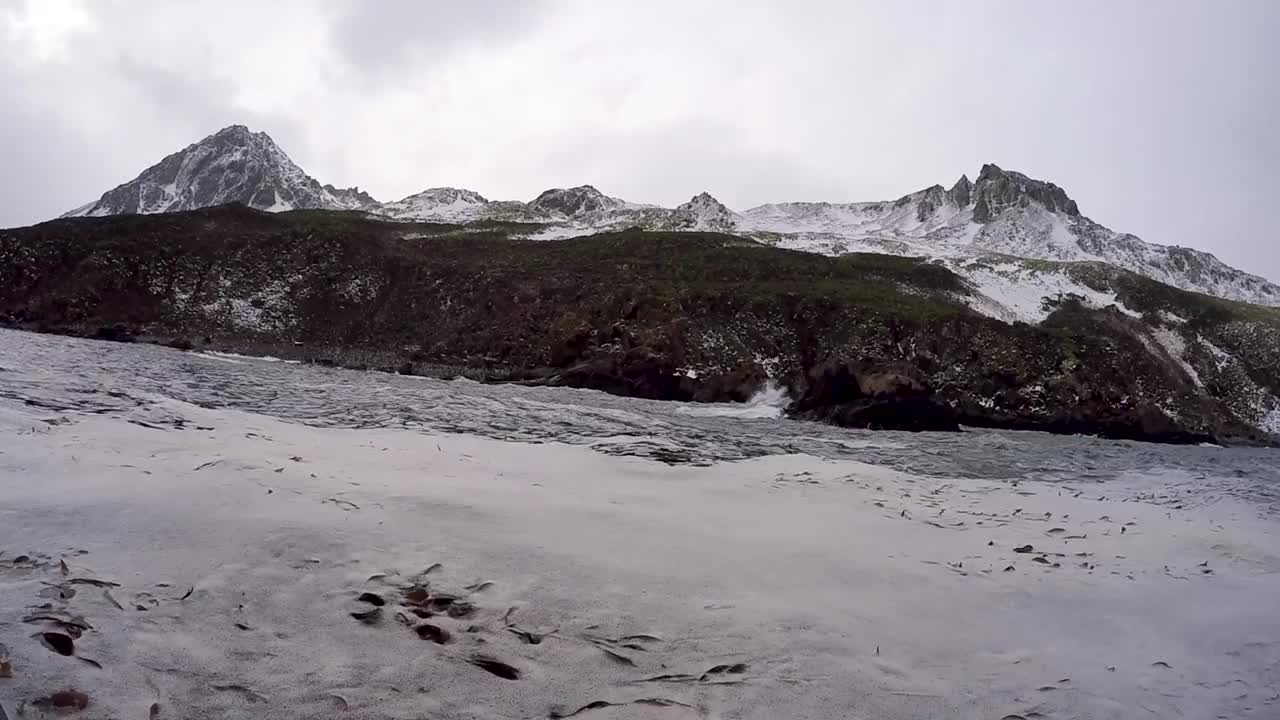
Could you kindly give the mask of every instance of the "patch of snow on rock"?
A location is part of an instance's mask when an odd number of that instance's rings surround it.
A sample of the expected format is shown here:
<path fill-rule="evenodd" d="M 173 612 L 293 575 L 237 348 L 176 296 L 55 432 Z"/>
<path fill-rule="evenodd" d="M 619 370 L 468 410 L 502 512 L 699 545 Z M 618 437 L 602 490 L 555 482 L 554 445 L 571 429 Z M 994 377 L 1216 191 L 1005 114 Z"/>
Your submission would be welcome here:
<path fill-rule="evenodd" d="M 1235 358 L 1229 353 L 1202 336 L 1199 336 L 1199 341 L 1202 346 L 1208 349 L 1214 360 L 1217 367 L 1221 369 L 1235 362 Z"/>
<path fill-rule="evenodd" d="M 478 193 L 470 190 L 444 187 L 428 189 L 395 202 L 386 203 L 377 208 L 378 213 L 394 219 L 451 222 L 467 222 L 485 217 L 490 202 Z"/>
<path fill-rule="evenodd" d="M 1053 310 L 1052 302 L 1075 296 L 1089 308 L 1100 309 L 1113 306 L 1132 317 L 1138 315 L 1122 305 L 1114 293 L 1099 291 L 1080 282 L 1062 270 L 1040 271 L 1014 261 L 1000 263 L 976 262 L 963 265 L 956 270 L 970 281 L 977 295 L 966 299 L 972 308 L 981 313 L 1010 322 L 1018 321 L 1034 324 L 1042 322 Z"/>
<path fill-rule="evenodd" d="M 1275 407 L 1264 415 L 1260 423 L 1260 428 L 1271 434 L 1280 434 L 1280 401 L 1275 401 Z M 1272 400 L 1277 400 L 1273 396 Z"/>
<path fill-rule="evenodd" d="M 1183 337 L 1176 332 L 1167 328 L 1159 328 L 1152 331 L 1152 336 L 1159 345 L 1163 348 L 1170 358 L 1177 362 L 1197 387 L 1203 387 L 1204 384 L 1198 373 L 1185 359 L 1186 343 Z"/>

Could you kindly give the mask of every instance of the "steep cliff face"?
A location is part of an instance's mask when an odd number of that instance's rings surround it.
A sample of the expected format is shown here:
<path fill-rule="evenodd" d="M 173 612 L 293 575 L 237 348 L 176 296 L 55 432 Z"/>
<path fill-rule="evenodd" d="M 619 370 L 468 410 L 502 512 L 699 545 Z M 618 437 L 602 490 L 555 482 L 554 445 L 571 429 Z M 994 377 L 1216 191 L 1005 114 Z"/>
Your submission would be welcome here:
<path fill-rule="evenodd" d="M 790 388 L 798 416 L 859 426 L 912 428 L 965 424 L 1179 441 L 1264 442 L 1280 440 L 1280 311 L 1189 293 L 1104 264 L 1043 262 L 1023 270 L 1066 278 L 1079 291 L 1036 300 L 1036 323 L 1002 321 L 973 310 L 980 294 L 964 276 L 916 258 L 858 254 L 835 258 L 781 250 L 725 234 L 626 231 L 548 243 L 510 238 L 521 226 L 466 227 L 379 222 L 354 213 L 312 211 L 271 214 L 229 207 L 173 214 L 61 220 L 0 233 L 0 318 L 15 327 L 120 338 L 136 337 L 320 361 L 416 372 L 447 366 L 478 377 L 592 387 L 637 396 L 691 400 L 742 400 L 771 380 Z M 1000 266 L 970 272 L 1005 272 Z"/>
<path fill-rule="evenodd" d="M 1033 203 L 1052 213 L 1060 213 L 1076 218 L 1080 214 L 1076 202 L 1070 199 L 1062 189 L 1051 183 L 1033 180 L 1020 173 L 1003 170 L 993 164 L 983 165 L 973 190 L 973 222 L 986 223 L 993 221 L 1009 209 L 1030 207 Z"/>

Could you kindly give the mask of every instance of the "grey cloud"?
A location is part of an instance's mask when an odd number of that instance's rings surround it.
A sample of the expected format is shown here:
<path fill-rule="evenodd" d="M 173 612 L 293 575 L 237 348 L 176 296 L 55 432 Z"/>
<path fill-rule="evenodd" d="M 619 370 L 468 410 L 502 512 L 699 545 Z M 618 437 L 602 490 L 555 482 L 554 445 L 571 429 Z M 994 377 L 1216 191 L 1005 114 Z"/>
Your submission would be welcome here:
<path fill-rule="evenodd" d="M 408 73 L 414 62 L 423 59 L 441 60 L 462 47 L 476 44 L 487 45 L 500 42 L 519 32 L 526 32 L 542 18 L 548 7 L 546 0 L 472 0 L 466 3 L 447 0 L 385 0 L 375 4 L 359 1 L 349 3 L 337 16 L 332 26 L 334 44 L 348 61 L 362 72 L 373 75 Z"/>
<path fill-rule="evenodd" d="M 4 169 L 0 174 L 0 226 L 25 225 L 48 219 L 70 209 L 77 201 L 86 202 L 107 189 L 101 185 L 107 179 L 95 171 L 92 161 L 96 148 L 92 142 L 77 132 L 77 128 L 56 114 L 41 112 L 22 103 L 0 102 L 0 157 L 4 158 Z M 0 87 L 13 88 L 19 86 L 19 80 L 0 65 Z"/>
<path fill-rule="evenodd" d="M 15 102 L 0 102 L 0 150 L 10 168 L 0 175 L 0 227 L 33 223 L 48 219 L 98 197 L 104 191 L 129 180 L 162 157 L 228 124 L 243 123 L 269 128 L 282 145 L 291 141 L 302 149 L 304 135 L 292 119 L 260 115 L 235 108 L 226 101 L 231 89 L 216 78 L 181 76 L 161 66 L 144 61 L 126 52 L 98 65 L 98 71 L 110 80 L 110 94 L 119 102 L 128 104 L 136 124 L 112 129 L 108 136 L 87 134 L 72 115 L 59 112 L 56 105 Z M 27 78 L 0 64 L 0 87 L 35 93 L 41 77 Z M 139 128 L 152 128 L 148 133 L 138 133 Z M 95 112 L 90 105 L 83 111 Z"/>
<path fill-rule="evenodd" d="M 207 74 L 194 76 L 176 71 L 130 52 L 121 52 L 110 64 L 110 74 L 121 81 L 145 123 L 166 125 L 172 131 L 181 127 L 180 135 L 187 139 L 184 144 L 172 147 L 171 152 L 229 125 L 242 124 L 258 129 L 270 128 L 270 135 L 283 147 L 306 153 L 308 145 L 302 118 L 273 114 L 262 114 L 236 106 L 228 100 L 234 95 L 235 87 L 230 81 Z M 142 164 L 139 171 L 158 160 L 158 156 L 153 158 L 139 158 Z"/>
<path fill-rule="evenodd" d="M 0 46 L 0 227 L 37 221 L 89 200 L 179 148 L 231 123 L 266 131 L 322 183 L 359 184 L 381 199 L 394 199 L 433 185 L 466 185 L 490 197 L 527 199 L 549 186 L 588 183 L 629 200 L 675 204 L 704 189 L 738 210 L 770 200 L 886 200 L 994 163 L 1061 184 L 1094 220 L 1153 242 L 1206 248 L 1239 267 L 1280 279 L 1280 252 L 1269 211 L 1280 189 L 1280 140 L 1272 126 L 1280 113 L 1279 50 L 1269 30 L 1280 25 L 1280 3 L 1245 0 L 1219 5 L 1186 0 L 1147 4 L 1082 0 L 1068 9 L 1011 1 L 861 5 L 816 0 L 793 5 L 659 0 L 641 5 L 564 0 L 452 2 L 321 0 L 225 0 L 215 16 L 195 6 L 152 0 L 80 0 L 94 26 L 47 59 Z M 20 0 L 0 0 L 0 42 L 8 16 L 36 6 Z"/>
<path fill-rule="evenodd" d="M 531 147 L 527 153 L 509 159 L 525 177 L 523 194 L 530 198 L 545 187 L 594 184 L 604 192 L 634 201 L 674 206 L 705 190 L 730 207 L 741 210 L 764 202 L 821 198 L 844 199 L 848 192 L 843 180 L 800 158 L 743 146 L 733 125 L 705 122 L 654 127 L 638 132 L 591 132 L 576 134 L 571 140 L 551 139 Z M 495 163 L 491 172 L 501 172 L 504 165 Z"/>

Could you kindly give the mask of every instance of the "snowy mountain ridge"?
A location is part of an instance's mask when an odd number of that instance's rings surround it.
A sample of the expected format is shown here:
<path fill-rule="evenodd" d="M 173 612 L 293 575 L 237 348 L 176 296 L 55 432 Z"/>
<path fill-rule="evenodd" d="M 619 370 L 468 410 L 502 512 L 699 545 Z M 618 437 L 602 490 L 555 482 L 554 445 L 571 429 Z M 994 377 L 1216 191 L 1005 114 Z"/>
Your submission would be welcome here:
<path fill-rule="evenodd" d="M 266 133 L 254 133 L 242 125 L 233 125 L 166 157 L 131 181 L 108 191 L 98 200 L 66 213 L 62 217 L 97 216 L 130 213 L 146 214 L 187 210 L 239 201 L 261 210 L 276 211 L 310 208 L 360 210 L 376 206 L 374 199 L 357 188 L 341 189 L 321 184 L 309 176 L 288 157 Z"/>
<path fill-rule="evenodd" d="M 398 220 L 412 220 L 428 217 L 434 220 L 442 220 L 452 222 L 468 222 L 483 218 L 490 201 L 474 191 L 447 187 L 428 189 L 395 202 L 380 204 L 371 209 L 384 216 Z"/>
<path fill-rule="evenodd" d="M 591 185 L 546 190 L 531 201 L 493 201 L 470 189 L 432 188 L 393 202 L 381 203 L 357 188 L 341 189 L 319 183 L 304 172 L 266 135 L 236 124 L 163 159 L 134 179 L 64 216 L 170 212 L 236 202 L 267 211 L 310 209 L 358 210 L 391 220 L 443 222 L 510 221 L 540 224 L 532 239 L 553 239 L 634 228 L 669 231 L 711 231 L 736 234 L 783 248 L 831 255 L 866 252 L 926 257 L 970 278 L 979 292 L 1004 293 L 983 285 L 990 273 L 971 278 L 968 268 L 991 265 L 973 261 L 994 256 L 1007 265 L 1015 258 L 1064 262 L 1101 262 L 1120 267 L 1180 288 L 1261 305 L 1280 306 L 1280 285 L 1228 266 L 1206 251 L 1147 243 L 1133 235 L 1115 232 L 1085 217 L 1062 188 L 992 164 L 984 165 L 974 181 L 964 175 L 948 189 L 938 184 L 891 201 L 846 203 L 812 202 L 771 203 L 735 213 L 705 191 L 673 209 L 635 203 L 607 195 Z M 1024 313 L 996 312 L 1007 319 L 1032 319 Z M 995 305 L 1009 305 L 993 296 Z"/>

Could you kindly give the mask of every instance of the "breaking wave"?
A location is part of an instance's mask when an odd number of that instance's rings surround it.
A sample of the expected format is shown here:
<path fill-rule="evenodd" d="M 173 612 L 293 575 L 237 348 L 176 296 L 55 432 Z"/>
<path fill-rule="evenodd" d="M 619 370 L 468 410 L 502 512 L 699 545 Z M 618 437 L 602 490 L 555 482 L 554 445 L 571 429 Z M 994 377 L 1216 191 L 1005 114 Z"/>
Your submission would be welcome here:
<path fill-rule="evenodd" d="M 749 419 L 781 419 L 791 399 L 785 389 L 772 381 L 767 386 L 760 390 L 745 403 L 721 403 L 685 405 L 675 410 L 679 414 L 704 417 L 725 417 Z"/>

